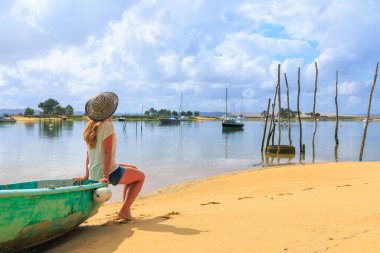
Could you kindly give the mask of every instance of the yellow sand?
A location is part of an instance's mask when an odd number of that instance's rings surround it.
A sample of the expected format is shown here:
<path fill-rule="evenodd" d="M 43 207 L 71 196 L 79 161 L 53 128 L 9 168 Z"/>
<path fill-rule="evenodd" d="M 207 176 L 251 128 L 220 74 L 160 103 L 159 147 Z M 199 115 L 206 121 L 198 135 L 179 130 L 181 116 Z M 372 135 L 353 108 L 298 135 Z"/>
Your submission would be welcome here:
<path fill-rule="evenodd" d="M 211 117 L 204 117 L 198 116 L 194 118 L 198 121 L 214 121 L 218 119 Z"/>
<path fill-rule="evenodd" d="M 59 118 L 42 118 L 34 117 L 18 116 L 11 116 L 14 118 L 19 122 L 37 122 L 41 120 L 62 120 Z"/>
<path fill-rule="evenodd" d="M 114 219 L 121 203 L 104 205 L 96 215 L 90 219 L 77 230 L 55 243 L 48 252 L 216 252 L 346 252 L 380 252 L 380 162 L 351 163 L 334 163 L 273 167 L 257 171 L 247 171 L 223 175 L 212 178 L 174 186 L 138 200 L 132 213 L 139 219 L 133 222 L 122 223 Z"/>

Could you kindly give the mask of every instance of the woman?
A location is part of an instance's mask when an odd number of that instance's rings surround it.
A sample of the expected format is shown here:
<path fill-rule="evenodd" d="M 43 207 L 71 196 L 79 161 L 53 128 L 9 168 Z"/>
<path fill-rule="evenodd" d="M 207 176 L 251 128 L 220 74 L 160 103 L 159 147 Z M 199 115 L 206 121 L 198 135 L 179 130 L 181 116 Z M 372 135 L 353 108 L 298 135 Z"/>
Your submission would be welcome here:
<path fill-rule="evenodd" d="M 103 92 L 92 98 L 86 103 L 85 110 L 89 120 L 85 128 L 83 135 L 85 141 L 87 145 L 86 168 L 86 175 L 75 179 L 79 184 L 84 180 L 89 179 L 94 180 L 108 184 L 116 185 L 120 184 L 124 185 L 123 196 L 123 204 L 118 214 L 119 218 L 127 220 L 133 220 L 130 209 L 134 201 L 138 195 L 144 183 L 145 175 L 134 166 L 126 164 L 115 164 L 116 136 L 112 122 L 112 117 L 118 105 L 118 99 L 117 95 L 111 92 Z"/>

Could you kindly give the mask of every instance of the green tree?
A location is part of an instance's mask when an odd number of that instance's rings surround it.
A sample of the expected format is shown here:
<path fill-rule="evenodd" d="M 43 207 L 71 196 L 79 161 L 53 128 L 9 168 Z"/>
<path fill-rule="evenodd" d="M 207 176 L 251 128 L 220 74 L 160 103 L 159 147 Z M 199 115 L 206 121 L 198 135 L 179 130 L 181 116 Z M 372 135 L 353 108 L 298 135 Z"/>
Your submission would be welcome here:
<path fill-rule="evenodd" d="M 153 109 L 155 108 L 150 108 L 148 112 L 149 116 L 157 116 L 157 110 Z"/>
<path fill-rule="evenodd" d="M 66 115 L 70 116 L 74 114 L 74 110 L 72 106 L 71 105 L 67 105 L 65 109 L 66 111 Z"/>
<path fill-rule="evenodd" d="M 44 102 L 39 103 L 38 107 L 42 109 L 43 113 L 43 114 L 47 115 L 51 115 L 53 112 L 54 108 L 58 105 L 59 105 L 58 101 L 55 100 L 50 98 Z"/>
<path fill-rule="evenodd" d="M 200 116 L 200 112 L 198 111 L 194 111 L 194 116 L 196 117 Z"/>
<path fill-rule="evenodd" d="M 32 116 L 36 113 L 35 112 L 32 108 L 28 107 L 25 109 L 24 115 L 27 116 Z"/>
<path fill-rule="evenodd" d="M 176 118 L 178 116 L 178 112 L 174 111 L 172 111 L 172 113 Z"/>
<path fill-rule="evenodd" d="M 186 116 L 190 117 L 194 115 L 193 114 L 191 111 L 187 111 L 186 114 Z"/>
<path fill-rule="evenodd" d="M 51 114 L 56 115 L 66 115 L 66 109 L 63 107 L 59 105 L 56 105 L 53 110 L 53 113 Z"/>
<path fill-rule="evenodd" d="M 158 112 L 158 116 L 165 116 L 163 117 L 168 116 L 171 114 L 171 111 L 166 109 L 160 109 Z"/>

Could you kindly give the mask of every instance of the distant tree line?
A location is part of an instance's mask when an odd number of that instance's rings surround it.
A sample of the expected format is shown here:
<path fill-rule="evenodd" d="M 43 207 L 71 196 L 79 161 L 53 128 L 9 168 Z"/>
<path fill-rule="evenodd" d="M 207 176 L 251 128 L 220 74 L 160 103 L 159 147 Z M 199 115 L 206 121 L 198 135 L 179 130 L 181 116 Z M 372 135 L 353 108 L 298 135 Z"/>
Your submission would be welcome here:
<path fill-rule="evenodd" d="M 74 111 L 73 107 L 70 105 L 65 106 L 67 107 L 62 107 L 57 100 L 50 98 L 45 101 L 38 104 L 38 108 L 42 110 L 41 114 L 46 115 L 65 115 L 69 116 L 73 115 Z M 32 108 L 28 107 L 25 110 L 24 115 L 27 116 L 32 116 L 36 113 L 35 112 Z"/>
<path fill-rule="evenodd" d="M 281 107 L 280 113 L 282 118 L 287 118 L 288 116 L 288 109 L 282 108 Z M 294 111 L 290 109 L 290 116 L 291 118 L 295 118 L 297 114 L 297 111 Z M 267 111 L 265 110 L 261 112 L 261 116 L 266 117 L 267 113 Z M 314 116 L 313 112 L 309 112 L 311 113 L 304 113 L 310 117 L 312 117 Z M 320 117 L 320 113 L 316 113 L 316 116 L 319 117 Z M 271 114 L 269 111 L 269 116 L 270 118 Z M 275 115 L 278 115 L 278 112 L 276 112 Z"/>
<path fill-rule="evenodd" d="M 165 109 L 156 110 L 155 108 L 150 108 L 149 110 L 145 111 L 144 115 L 148 117 L 167 117 L 171 115 L 174 115 L 175 117 L 182 116 L 186 116 L 190 117 L 194 116 L 198 116 L 200 115 L 199 111 L 193 111 L 195 112 L 189 111 L 182 111 L 178 113 L 177 111 L 173 111 Z"/>

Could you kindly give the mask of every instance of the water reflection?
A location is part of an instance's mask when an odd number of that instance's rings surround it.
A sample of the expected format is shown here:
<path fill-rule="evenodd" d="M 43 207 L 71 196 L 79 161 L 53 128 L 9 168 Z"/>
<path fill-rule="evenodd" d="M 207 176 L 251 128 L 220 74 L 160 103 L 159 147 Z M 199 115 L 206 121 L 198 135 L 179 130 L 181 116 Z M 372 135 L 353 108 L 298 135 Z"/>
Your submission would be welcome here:
<path fill-rule="evenodd" d="M 225 159 L 228 159 L 229 157 L 228 153 L 229 145 L 228 143 L 230 138 L 230 141 L 234 142 L 232 143 L 231 144 L 232 148 L 233 148 L 237 145 L 233 145 L 236 140 L 240 141 L 239 140 L 238 138 L 241 138 L 243 133 L 244 133 L 244 129 L 238 128 L 222 128 L 222 133 L 224 137 L 225 141 Z"/>
<path fill-rule="evenodd" d="M 26 130 L 29 131 L 33 131 L 34 129 L 35 123 L 33 122 L 25 122 L 24 125 Z"/>
<path fill-rule="evenodd" d="M 43 138 L 60 138 L 63 132 L 71 133 L 73 130 L 74 126 L 74 122 L 72 121 L 65 121 L 54 119 L 49 119 L 47 120 L 41 120 L 38 122 L 39 128 L 39 136 Z M 34 124 L 38 124 L 37 123 L 33 123 L 29 125 L 25 124 L 27 129 L 32 129 L 34 128 Z"/>
<path fill-rule="evenodd" d="M 265 164 L 263 165 L 274 165 L 287 164 L 291 164 L 293 159 L 295 158 L 295 154 L 278 154 L 266 153 L 265 156 Z"/>
<path fill-rule="evenodd" d="M 71 132 L 72 131 L 74 126 L 74 122 L 73 121 L 69 121 L 65 120 L 67 121 L 61 121 L 62 125 L 62 129 L 67 130 L 67 132 Z"/>

